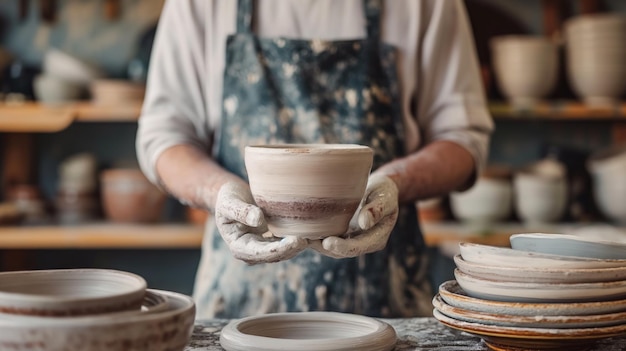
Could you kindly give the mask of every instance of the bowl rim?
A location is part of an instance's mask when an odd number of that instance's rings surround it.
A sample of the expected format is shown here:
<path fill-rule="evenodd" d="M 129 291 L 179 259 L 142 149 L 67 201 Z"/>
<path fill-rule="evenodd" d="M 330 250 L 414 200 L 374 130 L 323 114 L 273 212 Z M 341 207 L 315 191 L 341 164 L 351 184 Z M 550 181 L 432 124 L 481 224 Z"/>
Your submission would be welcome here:
<path fill-rule="evenodd" d="M 352 154 L 358 153 L 361 154 L 372 154 L 373 150 L 368 146 L 357 144 L 297 144 L 260 144 L 248 145 L 245 147 L 245 151 L 260 154 L 339 154 L 343 154 L 347 153 Z"/>

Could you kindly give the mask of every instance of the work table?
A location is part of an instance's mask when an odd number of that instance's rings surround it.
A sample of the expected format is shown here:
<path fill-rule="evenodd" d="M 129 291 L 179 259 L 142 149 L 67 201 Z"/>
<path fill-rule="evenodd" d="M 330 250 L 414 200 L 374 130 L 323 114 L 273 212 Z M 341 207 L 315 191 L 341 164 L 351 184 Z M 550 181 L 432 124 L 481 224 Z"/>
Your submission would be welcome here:
<path fill-rule="evenodd" d="M 398 319 L 384 320 L 394 327 L 398 336 L 398 341 L 395 350 L 400 351 L 418 350 L 463 351 L 485 351 L 489 350 L 485 344 L 478 337 L 451 329 L 441 324 L 433 318 L 413 318 L 411 319 Z M 228 322 L 227 320 L 206 320 L 197 322 L 191 340 L 185 351 L 215 351 L 222 350 L 219 341 L 219 334 L 221 330 Z M 626 349 L 626 337 L 600 340 L 591 351 L 620 351 Z"/>

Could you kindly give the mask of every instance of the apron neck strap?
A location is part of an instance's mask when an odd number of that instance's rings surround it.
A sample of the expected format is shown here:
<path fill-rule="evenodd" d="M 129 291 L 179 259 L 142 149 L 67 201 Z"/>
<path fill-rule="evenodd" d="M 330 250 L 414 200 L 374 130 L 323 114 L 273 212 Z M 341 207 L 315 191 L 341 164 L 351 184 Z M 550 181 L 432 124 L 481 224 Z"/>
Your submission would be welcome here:
<path fill-rule="evenodd" d="M 383 4 L 383 0 L 363 0 L 363 8 L 366 20 L 366 29 L 367 37 L 371 39 L 378 39 L 380 36 L 380 21 Z M 237 33 L 252 33 L 254 8 L 253 0 L 238 0 L 237 25 Z"/>

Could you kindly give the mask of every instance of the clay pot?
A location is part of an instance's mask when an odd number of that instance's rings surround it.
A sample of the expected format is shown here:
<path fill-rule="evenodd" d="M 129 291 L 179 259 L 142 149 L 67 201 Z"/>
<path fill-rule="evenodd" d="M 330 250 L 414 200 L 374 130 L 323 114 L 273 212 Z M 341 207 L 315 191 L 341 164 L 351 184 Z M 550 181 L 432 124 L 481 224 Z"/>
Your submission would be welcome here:
<path fill-rule="evenodd" d="M 112 169 L 101 172 L 101 181 L 102 203 L 106 217 L 112 221 L 117 222 L 154 222 L 160 219 L 166 197 L 157 187 L 150 183 L 140 170 L 136 169 Z"/>
<path fill-rule="evenodd" d="M 252 193 L 257 205 L 263 209 L 270 231 L 277 236 L 298 236 L 310 239 L 315 239 L 346 234 L 349 222 L 363 197 L 373 160 L 373 152 L 367 146 L 330 144 L 301 145 L 283 145 L 249 146 L 245 148 L 245 162 Z"/>

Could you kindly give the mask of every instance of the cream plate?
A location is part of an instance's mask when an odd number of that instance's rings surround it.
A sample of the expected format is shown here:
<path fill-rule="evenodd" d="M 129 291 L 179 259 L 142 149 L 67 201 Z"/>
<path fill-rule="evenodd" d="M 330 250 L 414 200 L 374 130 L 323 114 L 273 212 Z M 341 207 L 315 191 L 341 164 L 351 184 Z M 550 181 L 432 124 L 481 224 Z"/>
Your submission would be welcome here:
<path fill-rule="evenodd" d="M 600 282 L 626 280 L 626 266 L 622 267 L 590 269 L 552 268 L 540 268 L 523 266 L 515 267 L 504 267 L 496 265 L 488 265 L 465 261 L 461 255 L 455 255 L 454 261 L 459 269 L 463 272 L 476 277 L 487 279 L 514 282 L 537 283 L 581 283 Z"/>
<path fill-rule="evenodd" d="M 496 314 L 473 311 L 455 307 L 447 304 L 438 293 L 433 299 L 433 306 L 440 312 L 452 318 L 462 321 L 509 327 L 548 328 L 562 329 L 567 328 L 580 328 L 603 327 L 623 324 L 626 320 L 626 312 L 621 312 L 608 314 L 581 316 L 517 316 L 505 314 Z"/>
<path fill-rule="evenodd" d="M 448 327 L 470 333 L 481 337 L 489 347 L 495 350 L 569 350 L 567 351 L 586 349 L 591 344 L 600 339 L 626 334 L 626 325 L 619 325 L 607 327 L 566 329 L 534 328 L 506 327 L 461 321 L 447 316 L 435 309 L 433 313 L 434 317 Z"/>
<path fill-rule="evenodd" d="M 512 249 L 519 250 L 560 255 L 602 259 L 626 259 L 626 243 L 598 240 L 587 237 L 563 234 L 515 234 L 510 237 L 510 241 Z"/>
<path fill-rule="evenodd" d="M 461 255 L 465 261 L 487 265 L 491 265 L 505 267 L 554 268 L 587 269 L 592 269 L 618 267 L 622 267 L 626 266 L 626 259 L 598 259 L 578 257 L 566 256 L 516 250 L 508 248 L 469 243 L 460 243 L 460 249 Z"/>
<path fill-rule="evenodd" d="M 439 289 L 439 293 L 443 300 L 448 304 L 455 307 L 478 312 L 497 314 L 505 314 L 519 316 L 570 316 L 583 315 L 606 314 L 626 311 L 626 299 L 619 300 L 596 302 L 551 303 L 538 303 L 508 302 L 488 300 L 471 297 L 461 288 L 455 280 L 450 280 L 440 285 Z"/>
<path fill-rule="evenodd" d="M 306 312 L 302 313 L 279 313 L 245 318 L 231 322 L 221 331 L 220 342 L 223 348 L 228 351 L 271 351 L 275 350 L 308 351 L 355 351 L 359 350 L 378 351 L 392 350 L 396 343 L 396 334 L 394 329 L 388 324 L 373 318 L 349 314 L 330 312 Z"/>
<path fill-rule="evenodd" d="M 570 284 L 548 283 L 527 283 L 505 282 L 478 278 L 464 273 L 457 269 L 454 272 L 457 281 L 462 288 L 471 296 L 486 299 L 499 301 L 522 302 L 570 302 L 601 301 L 614 300 L 620 298 L 626 297 L 626 281 L 591 283 L 574 283 Z"/>

